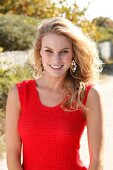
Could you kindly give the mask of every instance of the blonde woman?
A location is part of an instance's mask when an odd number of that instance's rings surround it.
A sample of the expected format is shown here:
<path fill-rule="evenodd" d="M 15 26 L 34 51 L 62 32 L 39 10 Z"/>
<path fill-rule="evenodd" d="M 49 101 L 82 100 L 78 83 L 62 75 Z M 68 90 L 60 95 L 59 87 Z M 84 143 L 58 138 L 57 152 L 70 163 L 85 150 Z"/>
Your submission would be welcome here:
<path fill-rule="evenodd" d="M 100 92 L 94 82 L 98 79 L 101 65 L 96 48 L 95 43 L 85 35 L 84 35 L 82 31 L 65 18 L 58 17 L 55 18 L 44 20 L 40 25 L 38 29 L 38 33 L 34 47 L 34 54 L 33 65 L 35 70 L 34 75 L 34 79 L 17 82 L 9 91 L 6 109 L 6 138 L 7 162 L 8 170 L 103 170 L 103 112 Z M 90 160 L 89 166 L 85 167 L 80 158 L 79 152 L 80 144 L 80 140 L 85 126 L 87 126 L 88 144 L 89 148 Z M 23 157 L 23 162 L 21 159 L 21 152 Z"/>

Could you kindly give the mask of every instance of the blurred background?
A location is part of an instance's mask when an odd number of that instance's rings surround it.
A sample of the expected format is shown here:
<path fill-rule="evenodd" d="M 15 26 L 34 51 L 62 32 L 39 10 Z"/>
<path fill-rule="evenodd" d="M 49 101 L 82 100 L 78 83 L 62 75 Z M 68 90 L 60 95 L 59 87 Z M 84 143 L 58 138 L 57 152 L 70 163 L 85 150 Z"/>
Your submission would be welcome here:
<path fill-rule="evenodd" d="M 78 26 L 96 42 L 100 57 L 103 62 L 103 70 L 100 76 L 100 86 L 102 90 L 105 114 L 104 115 L 105 149 L 105 166 L 104 170 L 112 170 L 113 166 L 111 158 L 112 158 L 111 154 L 113 153 L 113 134 L 112 132 L 113 128 L 111 124 L 113 121 L 113 115 L 112 117 L 113 109 L 113 50 L 113 19 L 112 4 L 111 0 L 104 1 L 100 0 L 49 0 L 0 0 L 0 170 L 7 170 L 6 166 L 5 151 L 6 153 L 5 144 L 5 113 L 6 101 L 9 88 L 15 83 L 23 80 L 33 78 L 32 73 L 32 68 L 29 61 L 32 55 L 33 44 L 37 34 L 37 27 L 42 19 L 54 17 L 59 16 L 65 17 L 72 21 L 76 25 Z M 81 147 L 80 151 L 81 155 L 81 158 L 88 167 L 89 159 L 87 142 L 87 137 L 86 133 L 87 129 L 85 129 L 81 142 Z"/>

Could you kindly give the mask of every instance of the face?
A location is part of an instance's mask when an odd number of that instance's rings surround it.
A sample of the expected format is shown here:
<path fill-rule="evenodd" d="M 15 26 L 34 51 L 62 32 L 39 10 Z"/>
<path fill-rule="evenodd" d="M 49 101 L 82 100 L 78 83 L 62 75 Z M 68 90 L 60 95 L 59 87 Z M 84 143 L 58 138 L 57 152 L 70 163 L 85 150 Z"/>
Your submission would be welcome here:
<path fill-rule="evenodd" d="M 40 53 L 42 59 L 42 63 L 44 67 L 44 71 L 50 75 L 53 76 L 57 77 L 61 76 L 66 75 L 66 73 L 70 66 L 72 59 L 72 44 L 67 37 L 63 36 L 64 35 L 60 35 L 49 33 L 43 37 L 42 40 L 42 44 L 41 48 Z"/>

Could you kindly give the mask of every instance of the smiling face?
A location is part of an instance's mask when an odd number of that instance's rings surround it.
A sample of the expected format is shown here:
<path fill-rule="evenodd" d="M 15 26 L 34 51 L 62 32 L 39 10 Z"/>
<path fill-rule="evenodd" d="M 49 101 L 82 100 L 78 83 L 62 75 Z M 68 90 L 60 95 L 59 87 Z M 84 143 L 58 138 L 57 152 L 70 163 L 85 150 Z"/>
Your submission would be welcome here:
<path fill-rule="evenodd" d="M 49 75 L 57 77 L 61 76 L 66 75 L 66 73 L 70 66 L 72 59 L 72 44 L 66 36 L 54 34 L 52 33 L 47 33 L 42 39 L 42 43 L 40 53 L 42 60 L 42 62 L 44 69 L 45 72 L 49 73 Z"/>

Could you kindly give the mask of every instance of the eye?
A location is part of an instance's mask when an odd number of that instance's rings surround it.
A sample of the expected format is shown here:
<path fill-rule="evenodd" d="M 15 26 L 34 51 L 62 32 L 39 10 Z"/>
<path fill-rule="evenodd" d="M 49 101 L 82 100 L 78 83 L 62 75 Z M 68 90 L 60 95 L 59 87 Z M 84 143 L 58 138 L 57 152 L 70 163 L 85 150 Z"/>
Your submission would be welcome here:
<path fill-rule="evenodd" d="M 63 53 L 68 53 L 68 51 L 66 50 L 64 51 L 61 52 Z"/>
<path fill-rule="evenodd" d="M 48 49 L 49 50 L 44 50 L 48 53 L 52 53 L 52 51 Z"/>
<path fill-rule="evenodd" d="M 60 55 L 67 54 L 69 52 L 66 50 L 63 51 L 62 52 L 61 50 Z"/>

